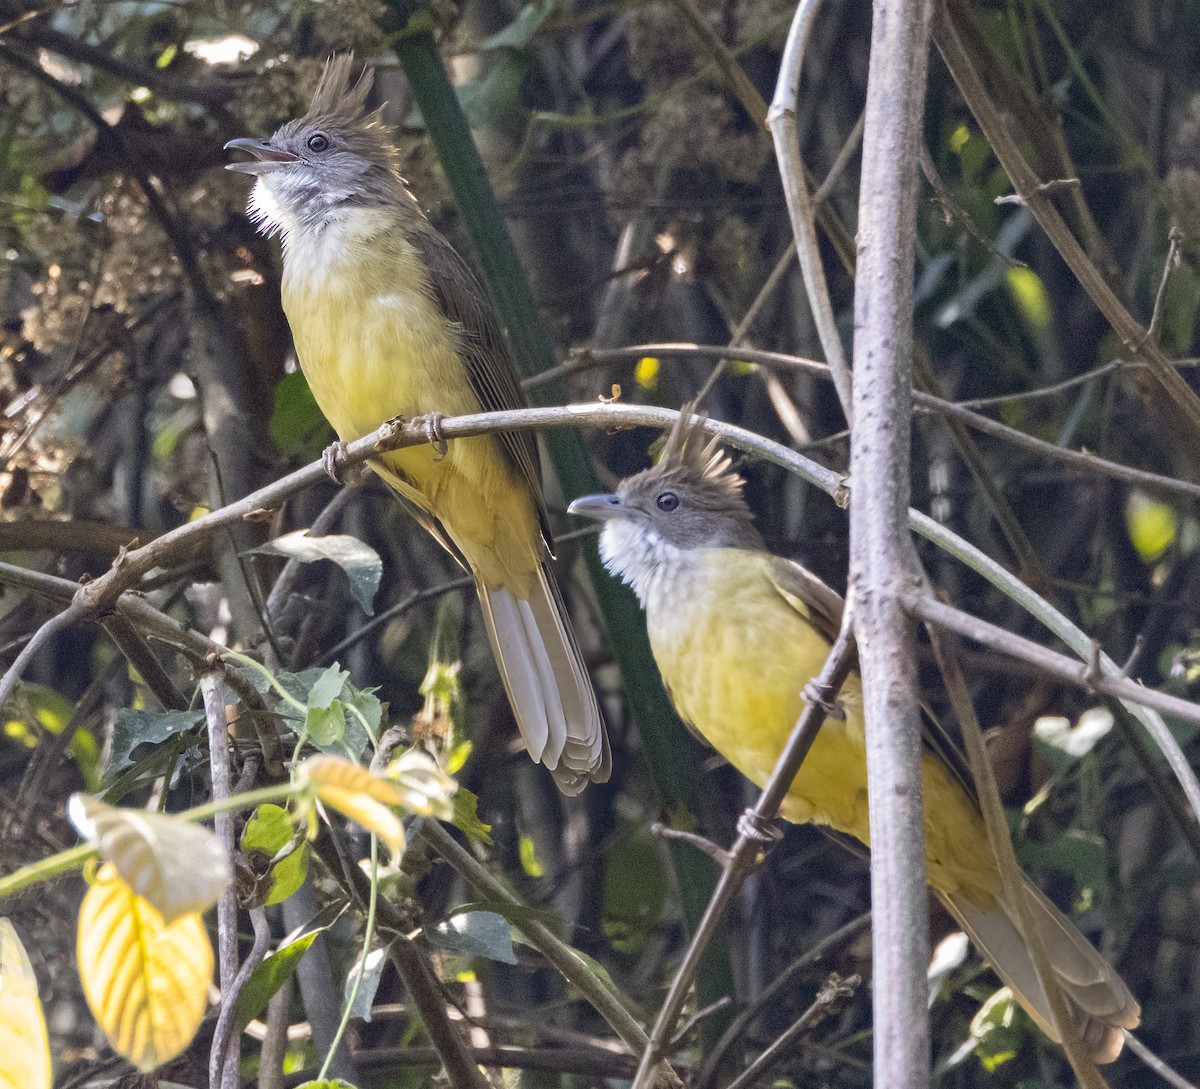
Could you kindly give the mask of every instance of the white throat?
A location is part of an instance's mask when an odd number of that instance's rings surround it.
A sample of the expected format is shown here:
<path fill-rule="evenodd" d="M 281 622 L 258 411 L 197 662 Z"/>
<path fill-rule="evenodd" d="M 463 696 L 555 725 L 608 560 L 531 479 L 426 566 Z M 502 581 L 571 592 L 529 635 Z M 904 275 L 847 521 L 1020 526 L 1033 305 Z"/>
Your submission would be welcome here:
<path fill-rule="evenodd" d="M 632 587 L 643 607 L 649 611 L 661 604 L 668 604 L 674 586 L 681 575 L 686 575 L 692 565 L 689 553 L 666 540 L 652 529 L 642 527 L 623 518 L 606 522 L 600 536 L 599 547 L 601 557 L 607 569 Z"/>

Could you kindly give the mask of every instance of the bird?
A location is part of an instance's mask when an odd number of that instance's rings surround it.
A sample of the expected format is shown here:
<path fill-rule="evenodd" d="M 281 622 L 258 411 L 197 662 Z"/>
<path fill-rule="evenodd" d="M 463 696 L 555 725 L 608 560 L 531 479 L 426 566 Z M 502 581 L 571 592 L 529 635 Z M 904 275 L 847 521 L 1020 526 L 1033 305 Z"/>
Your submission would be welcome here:
<path fill-rule="evenodd" d="M 603 523 L 598 545 L 605 568 L 631 586 L 644 609 L 652 651 L 668 695 L 685 723 L 760 788 L 766 783 L 806 702 L 806 689 L 819 671 L 841 627 L 844 602 L 839 594 L 798 563 L 767 551 L 730 458 L 705 431 L 703 419 L 686 407 L 670 431 L 657 464 L 620 482 L 615 493 L 580 497 L 567 510 Z M 931 737 L 923 755 L 927 876 L 932 889 L 1045 1034 L 1059 1043 L 1055 1020 L 1021 929 L 1019 905 L 1008 902 L 965 765 L 948 736 Z M 787 821 L 820 825 L 869 845 L 867 785 L 861 678 L 851 672 L 780 807 Z M 1075 1016 L 1086 1048 L 1097 1063 L 1116 1060 L 1124 1044 L 1124 1031 L 1140 1023 L 1140 1007 L 1117 972 L 1074 925 L 1025 877 L 1025 903 L 1045 943 L 1054 974 Z"/>
<path fill-rule="evenodd" d="M 493 434 L 444 442 L 438 429 L 441 417 L 526 406 L 500 322 L 469 265 L 428 220 L 398 170 L 398 154 L 379 113 L 366 108 L 374 74 L 368 69 L 352 82 L 353 56 L 339 53 L 327 61 L 305 116 L 286 123 L 267 139 L 238 138 L 224 145 L 251 155 L 226 167 L 255 177 L 247 212 L 263 235 L 280 237 L 282 249 L 281 293 L 299 364 L 318 405 L 339 437 L 324 457 L 328 468 L 336 465 L 339 449 L 396 418 L 423 423 L 431 443 L 382 454 L 370 463 L 424 525 L 473 575 L 493 653 L 528 754 L 549 769 L 561 791 L 571 796 L 611 775 L 611 755 L 601 712 L 550 564 L 553 544 L 543 493 L 536 440 L 528 433 Z"/>

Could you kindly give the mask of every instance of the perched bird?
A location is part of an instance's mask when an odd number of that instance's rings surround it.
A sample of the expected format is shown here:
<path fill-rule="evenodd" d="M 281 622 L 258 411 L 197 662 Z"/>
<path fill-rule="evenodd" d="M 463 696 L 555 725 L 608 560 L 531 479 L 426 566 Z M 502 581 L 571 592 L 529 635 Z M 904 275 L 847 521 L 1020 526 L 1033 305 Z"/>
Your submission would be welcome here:
<path fill-rule="evenodd" d="M 421 521 L 474 575 L 492 648 L 514 713 L 530 755 L 550 768 L 560 788 L 569 795 L 609 776 L 611 759 L 601 714 L 548 561 L 552 550 L 535 439 L 517 432 L 438 442 L 439 417 L 526 405 L 501 328 L 480 284 L 462 258 L 427 220 L 397 170 L 397 153 L 377 113 L 365 110 L 373 76 L 366 72 L 351 86 L 352 56 L 340 55 L 328 61 L 306 116 L 285 124 L 268 140 L 238 139 L 225 144 L 254 156 L 228 167 L 257 177 L 248 210 L 262 232 L 282 238 L 282 300 L 302 370 L 322 411 L 344 444 L 363 437 L 394 417 L 425 418 L 432 443 L 385 454 L 372 463 Z"/>
<path fill-rule="evenodd" d="M 767 552 L 728 456 L 706 439 L 700 420 L 685 412 L 671 432 L 657 465 L 623 481 L 614 494 L 583 497 L 570 504 L 570 512 L 603 521 L 600 551 L 607 568 L 632 586 L 645 610 L 652 650 L 668 692 L 682 719 L 759 787 L 766 783 L 804 705 L 803 690 L 819 671 L 840 628 L 844 602 L 838 594 L 801 566 Z M 923 755 L 927 873 L 932 888 L 1040 1027 L 1054 1039 L 1053 1017 L 1020 927 L 1017 906 L 1006 901 L 981 814 L 953 746 L 943 737 Z M 866 769 L 861 680 L 852 672 L 840 693 L 837 713 L 827 717 L 781 808 L 781 815 L 792 822 L 813 822 L 869 843 Z M 1098 1063 L 1114 1060 L 1123 1048 L 1123 1029 L 1137 1026 L 1141 1009 L 1119 976 L 1071 922 L 1027 880 L 1024 890 L 1061 988 L 1075 1012 L 1085 1044 Z"/>

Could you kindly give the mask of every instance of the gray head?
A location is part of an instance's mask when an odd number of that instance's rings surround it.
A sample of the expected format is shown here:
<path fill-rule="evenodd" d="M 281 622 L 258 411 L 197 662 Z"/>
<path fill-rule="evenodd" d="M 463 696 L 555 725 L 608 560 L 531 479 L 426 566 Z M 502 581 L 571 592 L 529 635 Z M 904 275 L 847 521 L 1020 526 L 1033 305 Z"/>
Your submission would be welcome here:
<path fill-rule="evenodd" d="M 686 406 L 669 434 L 658 464 L 621 482 L 614 494 L 586 496 L 572 502 L 568 511 L 605 522 L 600 548 L 607 567 L 631 583 L 644 599 L 647 588 L 656 575 L 686 561 L 686 554 L 703 549 L 727 548 L 760 549 L 764 547 L 743 494 L 744 480 L 733 471 L 731 459 L 703 429 L 704 419 Z"/>
<path fill-rule="evenodd" d="M 267 140 L 245 138 L 229 141 L 224 147 L 245 150 L 255 157 L 249 161 L 228 164 L 228 169 L 255 175 L 258 180 L 250 200 L 250 214 L 267 234 L 325 227 L 347 209 L 401 205 L 417 209 L 397 170 L 397 152 L 381 120 L 379 110 L 368 113 L 365 106 L 374 78 L 369 69 L 351 84 L 352 53 L 333 56 L 326 65 L 306 115 L 285 124 Z"/>

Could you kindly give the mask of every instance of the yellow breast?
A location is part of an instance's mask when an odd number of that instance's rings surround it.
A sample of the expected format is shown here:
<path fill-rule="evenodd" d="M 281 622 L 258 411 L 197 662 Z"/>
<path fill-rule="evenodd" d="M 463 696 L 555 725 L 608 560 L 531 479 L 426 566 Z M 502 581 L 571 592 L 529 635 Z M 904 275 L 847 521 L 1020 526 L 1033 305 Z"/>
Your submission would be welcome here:
<path fill-rule="evenodd" d="M 391 211 L 361 208 L 328 226 L 319 236 L 293 235 L 285 246 L 282 297 L 301 366 L 321 410 L 344 441 L 360 438 L 396 416 L 411 417 L 434 412 L 449 416 L 480 411 L 480 405 L 457 349 L 457 329 L 447 321 L 433 298 L 420 257 Z M 487 584 L 520 589 L 535 569 L 538 558 L 538 523 L 533 499 L 491 436 L 451 442 L 447 455 L 440 459 L 429 445 L 389 453 L 382 460 L 389 479 L 406 497 L 434 515 Z"/>
<path fill-rule="evenodd" d="M 731 549 L 710 549 L 668 602 L 655 602 L 648 610 L 648 625 L 655 657 L 677 709 L 725 758 L 759 786 L 765 784 L 804 705 L 802 689 L 822 668 L 830 643 L 782 598 L 767 575 L 767 554 Z M 869 844 L 866 767 L 860 678 L 852 673 L 839 696 L 845 719 L 827 718 L 784 803 L 782 815 L 791 821 L 821 823 Z M 983 906 L 989 903 L 999 883 L 976 805 L 937 757 L 925 756 L 927 854 L 931 884 L 947 893 L 962 890 Z"/>

